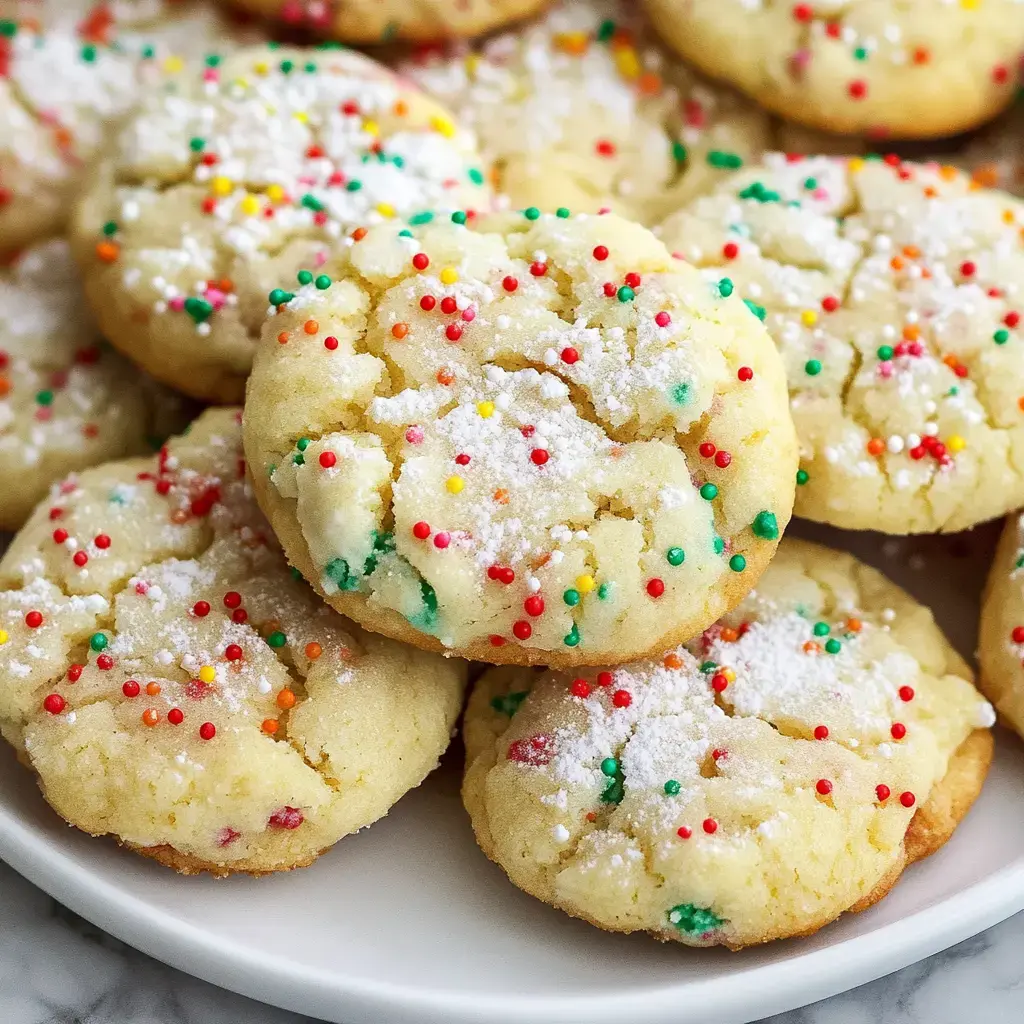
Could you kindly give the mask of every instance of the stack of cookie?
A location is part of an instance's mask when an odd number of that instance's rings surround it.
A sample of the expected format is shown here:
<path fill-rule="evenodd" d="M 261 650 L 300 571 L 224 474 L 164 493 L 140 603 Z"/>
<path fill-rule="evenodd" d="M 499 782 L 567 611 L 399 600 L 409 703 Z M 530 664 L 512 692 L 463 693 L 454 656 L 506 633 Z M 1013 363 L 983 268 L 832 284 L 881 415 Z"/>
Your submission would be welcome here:
<path fill-rule="evenodd" d="M 423 2 L 247 2 L 257 14 L 279 13 L 287 31 L 378 47 L 375 58 L 332 44 L 271 43 L 202 4 L 10 2 L 0 29 L 7 76 L 0 97 L 0 247 L 13 255 L 0 287 L 0 526 L 20 530 L 0 562 L 0 729 L 64 819 L 187 873 L 263 873 L 299 867 L 378 818 L 436 766 L 464 709 L 465 801 L 479 845 L 525 891 L 603 928 L 731 948 L 806 933 L 884 896 L 906 866 L 947 841 L 983 786 L 996 714 L 926 608 L 846 553 L 782 537 L 793 514 L 846 529 L 898 534 L 958 531 L 1024 506 L 1024 204 L 988 185 L 1015 183 L 997 139 L 954 148 L 968 170 L 872 153 L 880 139 L 950 135 L 995 116 L 1010 100 L 1024 38 L 1024 2 L 945 4 L 928 19 L 907 4 L 648 0 L 648 15 L 608 0 Z M 982 627 L 983 683 L 1009 721 L 1024 729 L 1024 541 L 1014 521 L 999 552 Z M 485 41 L 423 42 L 487 32 Z"/>

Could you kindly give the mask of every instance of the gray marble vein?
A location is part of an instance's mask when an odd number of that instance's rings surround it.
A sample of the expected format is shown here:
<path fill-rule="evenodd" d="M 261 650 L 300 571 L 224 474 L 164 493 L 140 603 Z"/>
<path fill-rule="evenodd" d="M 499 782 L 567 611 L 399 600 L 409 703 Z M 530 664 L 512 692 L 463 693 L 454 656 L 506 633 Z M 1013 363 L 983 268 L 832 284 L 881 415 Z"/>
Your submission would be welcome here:
<path fill-rule="evenodd" d="M 317 1024 L 309 1018 L 264 1006 L 222 990 L 154 961 L 111 937 L 64 908 L 0 862 L 0 1024 Z M 805 1008 L 770 1018 L 761 1024 L 1022 1024 L 1024 1020 L 1024 913 L 983 934 L 881 980 Z"/>

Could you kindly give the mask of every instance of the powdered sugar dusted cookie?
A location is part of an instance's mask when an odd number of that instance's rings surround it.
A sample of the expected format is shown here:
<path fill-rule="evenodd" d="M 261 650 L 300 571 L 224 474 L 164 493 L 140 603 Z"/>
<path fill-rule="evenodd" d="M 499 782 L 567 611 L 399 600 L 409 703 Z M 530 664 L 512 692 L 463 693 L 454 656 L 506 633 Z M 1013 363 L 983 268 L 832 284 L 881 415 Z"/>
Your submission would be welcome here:
<path fill-rule="evenodd" d="M 363 225 L 395 221 L 431 210 L 475 209 L 488 204 L 490 194 L 470 140 L 439 107 L 378 64 L 352 51 L 252 48 L 184 77 L 176 94 L 152 92 L 113 140 L 110 153 L 98 167 L 77 218 L 77 246 L 90 302 L 110 340 L 158 377 L 196 396 L 222 400 L 240 399 L 272 283 L 302 267 L 318 268 L 326 244 Z"/>
<path fill-rule="evenodd" d="M 65 242 L 56 239 L 24 251 L 0 276 L 0 529 L 16 530 L 57 478 L 113 458 L 155 450 L 164 437 L 188 423 L 188 403 L 150 380 L 102 343 L 84 307 L 78 275 Z"/>
<path fill-rule="evenodd" d="M 400 68 L 453 109 L 462 123 L 476 132 L 484 155 L 495 166 L 497 186 L 518 207 L 535 206 L 550 210 L 562 205 L 579 212 L 607 207 L 624 216 L 650 224 L 770 146 L 770 119 L 764 112 L 730 92 L 705 82 L 660 47 L 634 5 L 616 0 L 561 0 L 540 20 L 524 28 L 493 37 L 477 46 L 425 47 Z"/>
<path fill-rule="evenodd" d="M 266 872 L 306 865 L 340 838 L 374 821 L 434 767 L 460 709 L 465 667 L 365 633 L 327 608 L 292 574 L 248 492 L 236 411 L 209 411 L 156 457 L 106 464 L 65 482 L 41 505 L 0 562 L 0 728 L 36 774 L 48 802 L 68 821 L 92 834 L 112 834 L 126 845 L 184 872 Z"/>
<path fill-rule="evenodd" d="M 1024 520 L 1019 513 L 1008 518 L 999 543 L 990 573 L 982 609 L 979 640 L 980 686 L 1009 725 L 1024 736 Z"/>
<path fill-rule="evenodd" d="M 738 298 L 727 300 L 639 225 L 611 216 L 542 214 L 534 208 L 469 227 L 441 216 L 401 234 L 393 226 L 376 227 L 339 250 L 333 279 L 278 288 L 270 296 L 282 312 L 267 325 L 248 388 L 244 434 L 257 494 L 292 562 L 338 608 L 367 627 L 427 647 L 498 663 L 589 664 L 638 656 L 700 631 L 750 589 L 769 560 L 789 517 L 797 455 L 778 356 L 760 322 Z"/>
<path fill-rule="evenodd" d="M 477 35 L 500 27 L 534 12 L 543 6 L 548 0 L 417 0 L 416 4 L 404 0 L 237 0 L 238 6 L 278 19 L 285 24 L 329 35 L 344 42 L 366 44 L 402 39 L 427 40 Z"/>
<path fill-rule="evenodd" d="M 644 930 L 663 940 L 736 948 L 777 938 L 808 934 L 850 909 L 861 909 L 885 895 L 907 863 L 934 851 L 945 842 L 980 790 L 991 757 L 993 713 L 971 684 L 971 673 L 937 628 L 929 612 L 875 571 L 838 552 L 788 539 L 752 594 L 701 638 L 650 661 L 575 674 L 502 668 L 481 677 L 464 719 L 467 763 L 463 794 L 480 846 L 527 893 L 614 932 Z"/>
<path fill-rule="evenodd" d="M 932 138 L 956 134 L 989 120 L 1013 98 L 1024 41 L 1024 4 L 1019 0 L 904 2 L 900 0 L 821 0 L 813 3 L 793 3 L 776 0 L 644 0 L 655 27 L 670 45 L 702 70 L 740 88 L 763 105 L 788 118 L 835 133 L 868 133 L 877 137 Z"/>
<path fill-rule="evenodd" d="M 227 23 L 204 4 L 155 0 L 137 3 L 36 2 L 9 0 L 0 9 L 0 63 L 4 72 L 0 84 L 0 249 L 10 251 L 62 230 L 89 163 L 101 152 L 112 123 L 128 111 L 144 88 L 174 89 L 186 61 L 229 48 L 233 37 Z"/>
<path fill-rule="evenodd" d="M 1024 205 L 1003 193 L 981 189 L 955 168 L 902 163 L 897 159 L 789 159 L 775 155 L 760 166 L 746 169 L 668 219 L 659 232 L 671 250 L 703 267 L 707 276 L 759 305 L 785 361 L 801 452 L 796 514 L 847 528 L 869 528 L 892 533 L 960 530 L 1024 504 L 1024 342 L 1020 324 L 1024 299 Z"/>

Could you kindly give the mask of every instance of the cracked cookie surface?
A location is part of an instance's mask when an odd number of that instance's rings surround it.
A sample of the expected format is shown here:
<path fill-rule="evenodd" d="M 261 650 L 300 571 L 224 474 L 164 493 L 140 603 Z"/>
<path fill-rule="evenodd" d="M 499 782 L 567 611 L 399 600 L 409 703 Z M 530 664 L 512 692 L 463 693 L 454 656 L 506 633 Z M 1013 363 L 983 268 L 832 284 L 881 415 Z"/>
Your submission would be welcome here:
<path fill-rule="evenodd" d="M 16 530 L 57 478 L 110 459 L 152 451 L 167 436 L 188 424 L 189 403 L 152 381 L 102 342 L 85 309 L 77 270 L 64 240 L 54 240 L 26 249 L 0 273 L 0 529 Z"/>
<path fill-rule="evenodd" d="M 1024 204 L 1003 193 L 982 189 L 954 168 L 878 159 L 788 158 L 774 154 L 758 167 L 746 169 L 669 218 L 657 231 L 671 250 L 759 306 L 785 363 L 801 454 L 796 514 L 842 527 L 900 533 L 956 531 L 1024 505 L 1024 366 L 1021 304 L 1024 300 Z"/>
<path fill-rule="evenodd" d="M 738 87 L 764 106 L 788 118 L 834 133 L 873 135 L 880 138 L 937 138 L 968 130 L 992 118 L 1013 99 L 1018 75 L 1018 61 L 1024 46 L 1024 3 L 1019 0 L 989 0 L 985 3 L 923 0 L 819 0 L 813 3 L 793 3 L 789 0 L 644 0 L 651 21 L 667 43 L 703 71 Z"/>
<path fill-rule="evenodd" d="M 50 805 L 69 822 L 92 834 L 112 834 L 122 843 L 182 871 L 262 873 L 306 865 L 339 839 L 373 822 L 436 766 L 461 707 L 465 666 L 368 634 L 324 606 L 304 583 L 292 575 L 246 484 L 237 411 L 209 411 L 153 458 L 111 463 L 66 480 L 36 512 L 0 561 L 0 731 L 35 773 Z"/>
<path fill-rule="evenodd" d="M 860 909 L 886 894 L 906 864 L 942 846 L 979 792 L 991 758 L 993 711 L 972 686 L 970 671 L 941 634 L 927 609 L 850 555 L 787 539 L 753 593 L 702 637 L 652 660 L 578 674 L 505 667 L 486 672 L 472 694 L 463 726 L 468 760 L 462 793 L 481 847 L 521 889 L 610 931 L 642 931 L 690 945 L 745 945 L 812 932 L 849 909 Z"/>
<path fill-rule="evenodd" d="M 663 49 L 634 5 L 617 0 L 562 0 L 538 21 L 475 45 L 463 43 L 445 48 L 425 47 L 398 67 L 452 109 L 462 124 L 476 133 L 483 156 L 495 167 L 496 187 L 517 207 L 537 206 L 548 211 L 563 205 L 577 212 L 596 212 L 602 208 L 650 224 L 771 146 L 771 118 L 747 100 L 700 78 Z"/>
<path fill-rule="evenodd" d="M 281 312 L 267 324 L 248 387 L 244 435 L 257 495 L 292 561 L 335 607 L 372 629 L 427 647 L 498 663 L 591 664 L 637 656 L 700 632 L 746 593 L 769 560 L 789 517 L 797 463 L 779 356 L 761 324 L 739 298 L 725 299 L 641 226 L 616 217 L 541 213 L 535 208 L 468 226 L 439 217 L 404 232 L 383 225 L 340 248 L 323 279 L 276 289 L 270 298 Z"/>
<path fill-rule="evenodd" d="M 480 209 L 490 204 L 490 193 L 470 139 L 437 104 L 369 58 L 336 48 L 252 47 L 184 76 L 175 94 L 151 92 L 111 141 L 110 151 L 95 169 L 76 217 L 74 240 L 89 300 L 107 337 L 153 375 L 196 397 L 225 402 L 241 399 L 272 282 L 302 267 L 317 268 L 329 243 L 355 228 L 432 211 Z"/>

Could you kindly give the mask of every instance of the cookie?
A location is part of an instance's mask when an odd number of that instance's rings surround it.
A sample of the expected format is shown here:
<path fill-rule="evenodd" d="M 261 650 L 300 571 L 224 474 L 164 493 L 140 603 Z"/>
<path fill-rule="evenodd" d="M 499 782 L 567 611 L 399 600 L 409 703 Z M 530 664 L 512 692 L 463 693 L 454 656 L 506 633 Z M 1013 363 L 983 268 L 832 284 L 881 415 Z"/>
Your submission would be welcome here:
<path fill-rule="evenodd" d="M 156 457 L 108 463 L 59 485 L 18 535 L 0 563 L 0 729 L 38 778 L 46 799 L 62 817 L 88 833 L 113 835 L 124 845 L 184 872 L 263 873 L 306 865 L 341 838 L 375 821 L 434 768 L 461 708 L 465 666 L 366 633 L 327 608 L 290 571 L 246 484 L 236 411 L 209 411 Z"/>
<path fill-rule="evenodd" d="M 102 342 L 85 309 L 79 279 L 67 245 L 58 239 L 31 247 L 0 272 L 0 530 L 17 530 L 56 479 L 110 459 L 153 451 L 166 436 L 187 424 L 191 408 L 178 396 L 149 379 Z"/>
<path fill-rule="evenodd" d="M 432 649 L 497 663 L 590 664 L 629 659 L 698 633 L 748 592 L 771 557 L 790 514 L 797 454 L 780 361 L 767 333 L 739 298 L 725 300 L 642 227 L 614 216 L 547 214 L 531 209 L 467 225 L 439 216 L 407 233 L 382 225 L 339 249 L 330 284 L 283 282 L 270 296 L 281 312 L 267 324 L 248 388 L 244 435 L 256 493 L 292 561 L 336 608 L 371 629 Z"/>
<path fill-rule="evenodd" d="M 789 158 L 774 154 L 759 166 L 744 170 L 669 218 L 659 231 L 669 248 L 759 306 L 785 362 L 801 453 L 795 514 L 842 527 L 904 533 L 960 530 L 1024 505 L 1024 339 L 1020 325 L 1024 295 L 1024 204 L 1002 193 L 978 188 L 966 175 L 950 167 L 905 163 L 894 157 L 869 159 Z"/>
<path fill-rule="evenodd" d="M 197 397 L 222 402 L 241 399 L 273 282 L 303 266 L 317 271 L 329 242 L 362 225 L 400 220 L 430 210 L 481 209 L 491 202 L 472 140 L 436 104 L 377 63 L 351 51 L 260 47 L 248 49 L 183 78 L 176 94 L 151 92 L 112 142 L 107 157 L 98 164 L 76 218 L 75 239 L 89 300 L 107 337 L 153 375 Z"/>
<path fill-rule="evenodd" d="M 539 11 L 549 0 L 424 0 L 411 4 L 406 0 L 229 0 L 234 4 L 264 16 L 277 19 L 286 26 L 309 30 L 347 43 L 368 44 L 387 42 L 397 39 L 430 41 L 451 37 L 471 36 L 494 30 Z"/>
<path fill-rule="evenodd" d="M 929 611 L 875 571 L 847 554 L 787 539 L 751 596 L 700 638 L 649 661 L 575 674 L 505 668 L 490 670 L 477 684 L 464 719 L 467 763 L 463 794 L 479 844 L 519 888 L 575 916 L 612 931 L 646 931 L 663 940 L 734 948 L 813 932 L 848 910 L 862 909 L 886 894 L 908 862 L 932 852 L 945 842 L 980 790 L 991 758 L 993 711 L 972 686 L 970 671 L 936 626 Z"/>
<path fill-rule="evenodd" d="M 934 138 L 963 132 L 994 117 L 1015 95 L 1019 59 L 1024 47 L 1024 4 L 1019 0 L 991 0 L 985 3 L 903 3 L 896 0 L 826 0 L 816 3 L 777 3 L 760 0 L 645 0 L 646 11 L 663 39 L 699 69 L 742 90 L 765 107 L 792 120 L 834 133 L 868 134 L 878 138 Z"/>
<path fill-rule="evenodd" d="M 227 24 L 205 5 L 164 1 L 136 5 L 52 2 L 42 4 L 25 2 L 0 5 L 0 67 L 4 71 L 0 83 L 0 249 L 10 251 L 63 231 L 88 165 L 102 150 L 111 125 L 137 101 L 140 88 L 174 88 L 187 59 L 222 50 L 231 43 Z"/>
<path fill-rule="evenodd" d="M 605 208 L 649 225 L 772 146 L 770 117 L 747 101 L 700 78 L 660 46 L 636 7 L 624 0 L 561 0 L 539 21 L 475 45 L 424 46 L 398 67 L 450 108 L 477 135 L 483 155 L 495 168 L 497 188 L 518 208 L 534 206 L 550 211 L 562 205 L 581 213 Z"/>
<path fill-rule="evenodd" d="M 1024 736 L 1024 517 L 1016 513 L 1008 518 L 998 545 L 984 595 L 980 624 L 978 652 L 980 667 L 980 686 L 1007 724 Z"/>

